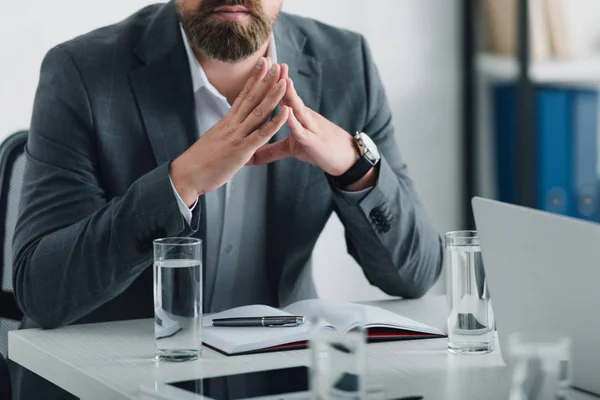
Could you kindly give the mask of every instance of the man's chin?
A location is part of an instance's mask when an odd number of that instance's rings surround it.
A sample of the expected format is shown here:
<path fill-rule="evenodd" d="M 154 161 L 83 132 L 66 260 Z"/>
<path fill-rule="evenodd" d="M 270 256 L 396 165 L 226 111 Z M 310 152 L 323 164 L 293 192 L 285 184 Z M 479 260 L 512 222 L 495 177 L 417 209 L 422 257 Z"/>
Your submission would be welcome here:
<path fill-rule="evenodd" d="M 260 49 L 255 46 L 248 43 L 241 43 L 233 37 L 226 37 L 229 35 L 222 35 L 220 42 L 211 42 L 210 44 L 204 43 L 196 43 L 196 48 L 206 56 L 212 59 L 228 63 L 237 63 L 246 59 Z"/>

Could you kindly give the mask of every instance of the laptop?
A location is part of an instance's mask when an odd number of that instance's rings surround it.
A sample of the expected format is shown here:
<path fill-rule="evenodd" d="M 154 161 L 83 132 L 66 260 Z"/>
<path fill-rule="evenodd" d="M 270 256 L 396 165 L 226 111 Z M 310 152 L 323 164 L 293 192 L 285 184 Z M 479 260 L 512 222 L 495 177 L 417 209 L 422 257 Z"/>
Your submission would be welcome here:
<path fill-rule="evenodd" d="M 483 260 L 488 282 L 502 354 L 505 361 L 511 363 L 507 356 L 508 338 L 512 332 L 559 332 L 572 338 L 572 384 L 575 388 L 600 395 L 600 224 L 585 221 L 491 200 L 475 197 L 472 202 L 476 225 L 480 239 Z"/>

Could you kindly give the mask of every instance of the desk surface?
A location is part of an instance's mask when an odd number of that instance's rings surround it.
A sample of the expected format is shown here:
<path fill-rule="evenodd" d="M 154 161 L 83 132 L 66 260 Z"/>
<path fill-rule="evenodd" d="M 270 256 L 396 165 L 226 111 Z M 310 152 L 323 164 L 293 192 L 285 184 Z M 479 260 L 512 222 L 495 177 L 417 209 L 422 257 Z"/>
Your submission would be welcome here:
<path fill-rule="evenodd" d="M 154 344 L 152 319 L 71 326 L 51 331 L 31 330 L 13 331 L 9 333 L 9 358 L 83 399 L 139 399 L 139 386 L 153 387 L 155 382 L 167 382 L 256 370 L 309 364 L 309 353 L 305 350 L 227 357 L 204 347 L 202 359 L 186 363 L 160 364 L 154 361 Z M 384 386 L 386 392 L 397 396 L 416 394 L 422 395 L 427 399 L 508 399 L 510 376 L 511 371 L 505 365 L 498 350 L 488 355 L 466 356 L 450 355 L 446 350 L 447 339 L 429 339 L 400 342 L 368 344 L 368 373 L 369 385 Z M 439 328 L 445 327 L 446 307 L 443 296 L 436 296 L 415 300 L 385 301 L 372 303 Z M 574 399 L 586 399 L 583 395 L 575 394 Z"/>

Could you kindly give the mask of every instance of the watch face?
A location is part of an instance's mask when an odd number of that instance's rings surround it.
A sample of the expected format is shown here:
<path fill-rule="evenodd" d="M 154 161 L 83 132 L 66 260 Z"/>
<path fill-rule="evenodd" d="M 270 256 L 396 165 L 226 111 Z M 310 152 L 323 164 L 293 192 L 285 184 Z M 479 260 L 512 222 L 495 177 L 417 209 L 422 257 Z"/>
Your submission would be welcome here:
<path fill-rule="evenodd" d="M 361 138 L 364 144 L 366 150 L 365 155 L 372 161 L 377 161 L 381 158 L 378 148 L 369 136 L 363 133 L 361 133 Z"/>

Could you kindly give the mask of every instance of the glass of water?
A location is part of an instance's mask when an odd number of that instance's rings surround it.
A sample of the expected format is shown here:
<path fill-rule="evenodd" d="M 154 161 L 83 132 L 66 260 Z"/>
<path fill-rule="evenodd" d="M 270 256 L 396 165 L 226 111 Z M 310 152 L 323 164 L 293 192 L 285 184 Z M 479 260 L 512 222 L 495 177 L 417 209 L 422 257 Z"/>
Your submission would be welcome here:
<path fill-rule="evenodd" d="M 160 361 L 186 361 L 196 359 L 201 355 L 202 337 L 202 241 L 195 238 L 166 238 L 154 240 L 154 304 L 156 359 Z"/>
<path fill-rule="evenodd" d="M 495 326 L 489 291 L 485 274 L 478 235 L 476 231 L 456 231 L 445 234 L 445 255 L 444 260 L 447 279 L 447 295 L 449 314 L 447 321 L 448 333 L 448 349 L 451 353 L 460 354 L 468 354 L 489 353 L 495 349 Z"/>
<path fill-rule="evenodd" d="M 571 342 L 570 337 L 557 333 L 540 332 L 536 333 L 528 332 L 526 333 L 515 333 L 510 336 L 508 342 L 508 353 L 514 366 L 511 387 L 510 400 L 538 400 L 546 399 L 565 400 L 569 398 L 572 372 L 571 359 Z"/>
<path fill-rule="evenodd" d="M 366 395 L 366 336 L 364 311 L 357 306 L 347 305 L 331 305 L 319 309 L 318 316 L 309 316 L 311 327 L 310 341 L 309 345 L 311 356 L 310 389 L 312 399 L 364 399 Z M 334 324 L 338 329 L 331 328 Z"/>

